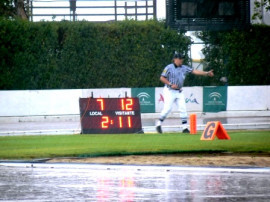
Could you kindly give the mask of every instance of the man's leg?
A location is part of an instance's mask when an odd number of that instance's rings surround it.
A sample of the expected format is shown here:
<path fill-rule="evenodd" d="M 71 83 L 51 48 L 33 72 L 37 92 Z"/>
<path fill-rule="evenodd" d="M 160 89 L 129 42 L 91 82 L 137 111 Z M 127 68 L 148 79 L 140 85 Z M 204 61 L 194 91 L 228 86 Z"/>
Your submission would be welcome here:
<path fill-rule="evenodd" d="M 189 133 L 187 122 L 188 119 L 187 114 L 185 99 L 185 97 L 182 91 L 177 97 L 177 101 L 178 109 L 180 112 L 180 116 L 182 123 L 182 129 L 183 133 Z"/>
<path fill-rule="evenodd" d="M 165 120 L 167 116 L 170 112 L 172 108 L 172 105 L 175 100 L 175 97 L 173 92 L 171 91 L 166 87 L 164 87 L 163 95 L 164 97 L 164 106 L 162 112 L 161 112 L 159 120 L 158 120 L 156 125 L 156 129 L 158 133 L 162 133 L 161 125 L 164 120 Z"/>

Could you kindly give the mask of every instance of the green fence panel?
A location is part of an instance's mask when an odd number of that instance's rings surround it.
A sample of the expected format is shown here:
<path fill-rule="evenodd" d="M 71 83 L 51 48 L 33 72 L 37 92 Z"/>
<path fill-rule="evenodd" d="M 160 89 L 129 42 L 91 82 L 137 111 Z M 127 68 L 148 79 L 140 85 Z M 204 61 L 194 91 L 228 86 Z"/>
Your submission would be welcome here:
<path fill-rule="evenodd" d="M 217 86 L 213 87 L 204 87 L 203 90 L 203 112 L 213 112 L 226 111 L 227 105 L 227 86 Z"/>
<path fill-rule="evenodd" d="M 155 88 L 132 88 L 131 91 L 132 97 L 137 97 L 139 98 L 140 104 L 141 113 L 155 113 Z"/>

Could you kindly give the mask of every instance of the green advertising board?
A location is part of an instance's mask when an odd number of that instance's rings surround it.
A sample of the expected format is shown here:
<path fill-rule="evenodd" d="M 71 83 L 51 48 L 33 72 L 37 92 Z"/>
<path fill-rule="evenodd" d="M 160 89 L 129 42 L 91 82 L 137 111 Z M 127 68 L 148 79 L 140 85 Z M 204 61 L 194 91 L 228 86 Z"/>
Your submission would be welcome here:
<path fill-rule="evenodd" d="M 132 87 L 131 92 L 132 97 L 138 97 L 140 102 L 140 105 L 141 113 L 155 113 L 155 88 L 133 88 Z"/>
<path fill-rule="evenodd" d="M 226 111 L 227 105 L 227 86 L 217 86 L 213 87 L 204 87 L 203 90 L 203 112 L 213 112 Z"/>

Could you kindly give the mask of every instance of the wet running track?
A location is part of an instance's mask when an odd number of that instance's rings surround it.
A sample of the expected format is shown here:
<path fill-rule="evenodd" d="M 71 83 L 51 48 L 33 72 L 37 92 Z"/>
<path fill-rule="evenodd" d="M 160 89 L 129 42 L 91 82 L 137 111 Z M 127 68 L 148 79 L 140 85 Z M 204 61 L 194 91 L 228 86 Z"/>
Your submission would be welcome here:
<path fill-rule="evenodd" d="M 270 168 L 248 168 L 194 167 L 158 166 L 113 165 L 84 164 L 30 163 L 8 163 L 2 162 L 0 165 L 0 201 L 16 201 L 20 200 L 25 201 L 171 201 L 257 201 L 270 201 Z"/>

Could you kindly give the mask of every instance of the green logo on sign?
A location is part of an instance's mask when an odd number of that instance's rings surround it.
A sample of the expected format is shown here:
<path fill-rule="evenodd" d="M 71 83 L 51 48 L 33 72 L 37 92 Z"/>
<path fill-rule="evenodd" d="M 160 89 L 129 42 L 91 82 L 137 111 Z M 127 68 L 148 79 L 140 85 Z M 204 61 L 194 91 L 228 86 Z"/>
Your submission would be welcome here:
<path fill-rule="evenodd" d="M 132 88 L 132 97 L 138 97 L 139 99 L 141 111 L 143 113 L 154 113 L 155 111 L 155 88 Z"/>
<path fill-rule="evenodd" d="M 222 100 L 222 95 L 220 93 L 216 92 L 213 92 L 209 94 L 209 95 L 210 100 L 207 101 L 209 102 L 205 104 L 209 105 L 225 105 Z"/>
<path fill-rule="evenodd" d="M 151 105 L 154 103 L 151 103 L 151 97 L 148 93 L 144 92 L 142 92 L 137 95 L 137 96 L 139 99 L 141 105 Z"/>
<path fill-rule="evenodd" d="M 227 101 L 227 87 L 225 86 L 220 86 L 216 87 L 204 87 L 203 90 L 203 111 L 206 112 L 213 112 L 226 111 Z"/>

